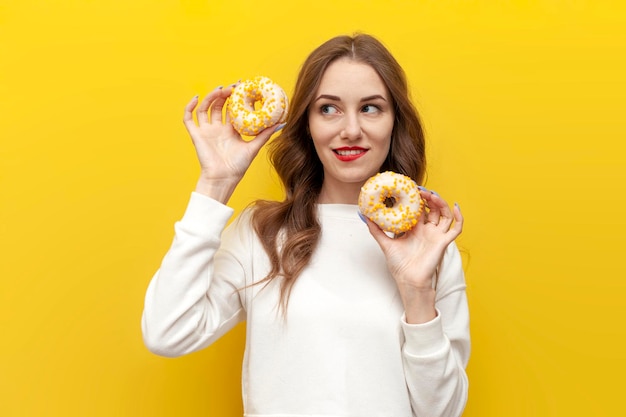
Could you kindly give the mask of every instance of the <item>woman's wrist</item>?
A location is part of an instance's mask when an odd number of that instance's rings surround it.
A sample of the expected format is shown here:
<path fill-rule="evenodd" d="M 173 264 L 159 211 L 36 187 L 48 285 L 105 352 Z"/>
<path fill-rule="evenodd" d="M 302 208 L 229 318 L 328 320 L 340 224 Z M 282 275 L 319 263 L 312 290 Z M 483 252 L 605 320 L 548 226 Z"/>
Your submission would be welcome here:
<path fill-rule="evenodd" d="M 197 182 L 195 190 L 196 192 L 207 196 L 224 204 L 227 203 L 234 191 L 239 181 L 235 181 L 223 179 L 208 179 L 201 175 Z"/>
<path fill-rule="evenodd" d="M 428 322 L 434 319 L 437 315 L 435 304 L 436 292 L 434 288 L 408 287 L 400 288 L 401 297 L 404 305 L 406 320 L 408 324 L 419 324 Z"/>

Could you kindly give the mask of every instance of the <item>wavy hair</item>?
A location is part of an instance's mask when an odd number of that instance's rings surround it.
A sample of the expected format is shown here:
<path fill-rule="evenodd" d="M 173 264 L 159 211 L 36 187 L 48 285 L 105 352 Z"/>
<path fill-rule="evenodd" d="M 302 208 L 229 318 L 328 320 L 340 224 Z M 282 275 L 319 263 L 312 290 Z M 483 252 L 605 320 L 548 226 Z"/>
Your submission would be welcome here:
<path fill-rule="evenodd" d="M 410 99 L 404 71 L 384 45 L 374 37 L 366 34 L 357 34 L 353 36 L 338 36 L 327 41 L 314 50 L 304 62 L 298 76 L 285 126 L 280 135 L 268 144 L 268 156 L 284 187 L 285 197 L 283 201 L 256 200 L 252 214 L 252 224 L 270 260 L 271 268 L 268 275 L 257 283 L 267 283 L 280 277 L 280 307 L 285 314 L 293 286 L 297 278 L 309 262 L 320 237 L 321 227 L 317 219 L 316 206 L 324 178 L 323 167 L 308 132 L 308 113 L 326 69 L 334 61 L 345 58 L 371 66 L 378 74 L 389 91 L 395 113 L 395 117 L 389 153 L 379 172 L 390 170 L 412 177 L 419 185 L 423 181 L 426 167 L 424 134 L 418 113 Z"/>

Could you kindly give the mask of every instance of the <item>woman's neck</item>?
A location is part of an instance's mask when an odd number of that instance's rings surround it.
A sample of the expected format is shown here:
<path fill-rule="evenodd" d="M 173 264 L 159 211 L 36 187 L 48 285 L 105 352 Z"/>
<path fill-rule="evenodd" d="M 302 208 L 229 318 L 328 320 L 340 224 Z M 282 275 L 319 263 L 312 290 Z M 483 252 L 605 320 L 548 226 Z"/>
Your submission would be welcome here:
<path fill-rule="evenodd" d="M 357 204 L 361 186 L 360 184 L 344 184 L 331 186 L 325 182 L 323 185 L 317 200 L 318 204 Z"/>

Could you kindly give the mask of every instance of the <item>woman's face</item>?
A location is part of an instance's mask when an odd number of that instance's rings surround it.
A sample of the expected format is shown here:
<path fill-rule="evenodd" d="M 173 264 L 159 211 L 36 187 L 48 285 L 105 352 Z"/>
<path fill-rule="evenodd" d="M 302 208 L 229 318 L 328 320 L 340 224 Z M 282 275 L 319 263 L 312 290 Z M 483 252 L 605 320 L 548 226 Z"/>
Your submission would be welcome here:
<path fill-rule="evenodd" d="M 368 178 L 377 173 L 387 157 L 390 147 L 392 130 L 394 125 L 394 111 L 391 98 L 383 81 L 371 66 L 344 58 L 333 62 L 327 67 L 309 110 L 308 120 L 310 132 L 315 148 L 324 168 L 324 180 L 321 196 L 328 195 L 339 196 L 348 192 L 350 201 Z"/>

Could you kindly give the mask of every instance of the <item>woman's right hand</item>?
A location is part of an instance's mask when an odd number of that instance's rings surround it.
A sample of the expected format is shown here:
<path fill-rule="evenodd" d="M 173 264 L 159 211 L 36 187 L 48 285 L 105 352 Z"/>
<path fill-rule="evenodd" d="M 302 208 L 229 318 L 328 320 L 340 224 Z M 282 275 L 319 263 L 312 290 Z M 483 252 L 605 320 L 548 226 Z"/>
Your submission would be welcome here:
<path fill-rule="evenodd" d="M 220 87 L 211 92 L 198 104 L 198 96 L 194 97 L 186 106 L 183 120 L 184 124 L 192 139 L 201 168 L 201 174 L 197 184 L 196 191 L 222 202 L 226 203 L 237 185 L 256 156 L 261 148 L 276 130 L 275 126 L 265 129 L 250 141 L 245 141 L 242 137 L 231 125 L 227 114 L 225 124 L 222 119 L 223 108 L 234 87 L 230 86 L 226 88 Z M 193 119 L 194 109 L 196 113 L 197 123 Z"/>

